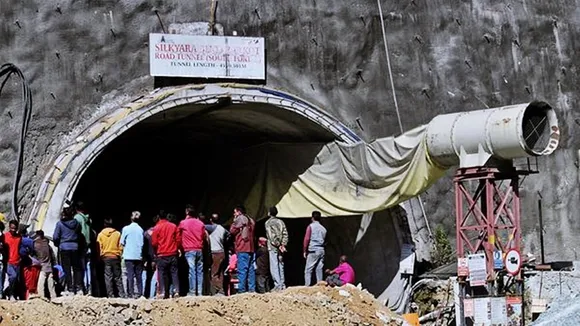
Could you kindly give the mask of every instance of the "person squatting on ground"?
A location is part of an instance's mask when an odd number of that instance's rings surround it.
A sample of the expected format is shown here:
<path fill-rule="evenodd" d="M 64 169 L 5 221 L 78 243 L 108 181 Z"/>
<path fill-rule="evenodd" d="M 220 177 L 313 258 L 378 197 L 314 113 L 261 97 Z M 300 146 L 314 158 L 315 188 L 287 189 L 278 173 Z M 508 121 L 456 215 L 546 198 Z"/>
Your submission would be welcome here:
<path fill-rule="evenodd" d="M 315 271 L 316 277 L 316 281 L 319 282 L 323 280 L 323 269 L 325 253 L 325 243 L 327 230 L 320 224 L 321 214 L 319 211 L 312 211 L 312 222 L 307 228 L 303 243 L 304 258 L 306 259 L 305 274 L 305 285 L 308 286 L 313 285 L 311 280 L 313 271 Z"/>
<path fill-rule="evenodd" d="M 120 232 L 113 228 L 113 223 L 110 218 L 106 218 L 104 221 L 105 228 L 98 234 L 97 241 L 99 245 L 101 258 L 104 264 L 105 284 L 108 298 L 114 298 L 116 293 L 121 298 L 126 297 L 122 280 L 121 260 L 122 248 L 120 244 L 120 240 L 121 236 Z M 117 291 L 115 294 L 115 286 Z"/>
<path fill-rule="evenodd" d="M 270 291 L 270 259 L 267 247 L 267 239 L 261 236 L 258 241 L 258 249 L 256 252 L 256 289 L 258 293 L 262 294 Z"/>
<path fill-rule="evenodd" d="M 330 275 L 325 279 L 328 285 L 333 287 L 338 286 L 342 286 L 346 284 L 354 284 L 355 278 L 355 274 L 354 270 L 351 265 L 347 261 L 347 256 L 341 255 L 339 261 L 339 265 L 333 270 L 326 270 L 326 274 Z"/>
<path fill-rule="evenodd" d="M 254 266 L 255 255 L 254 254 L 254 233 L 255 223 L 253 219 L 246 215 L 244 206 L 239 205 L 234 210 L 234 220 L 230 228 L 230 232 L 235 238 L 235 249 L 237 256 L 237 264 L 239 284 L 238 293 L 255 292 L 256 285 L 256 278 Z"/>
<path fill-rule="evenodd" d="M 131 223 L 123 228 L 122 230 L 120 243 L 123 248 L 123 252 L 122 256 L 125 262 L 127 273 L 127 285 L 126 283 L 127 295 L 130 298 L 137 298 L 143 295 L 143 283 L 142 279 L 143 267 L 144 232 L 138 223 L 141 213 L 137 211 L 133 211 L 131 217 Z M 137 293 L 134 292 L 135 279 L 137 286 Z"/>
<path fill-rule="evenodd" d="M 162 212 L 159 215 L 159 221 L 155 227 L 152 234 L 152 245 L 155 251 L 157 258 L 157 266 L 161 293 L 159 297 L 169 298 L 170 294 L 170 280 L 172 280 L 172 284 L 177 291 L 179 290 L 178 261 L 179 247 L 181 247 L 181 240 L 178 228 L 174 223 L 169 222 L 166 214 Z M 173 297 L 179 297 L 179 293 L 175 293 Z"/>
<path fill-rule="evenodd" d="M 7 267 L 6 272 L 8 280 L 8 286 L 3 292 L 3 298 L 8 299 L 14 298 L 15 300 L 19 299 L 19 295 L 18 291 L 20 284 L 20 257 L 19 250 L 22 238 L 18 232 L 18 222 L 12 219 L 9 223 L 9 232 L 4 235 L 4 241 L 5 253 L 7 253 Z"/>
<path fill-rule="evenodd" d="M 268 245 L 269 259 L 270 273 L 274 282 L 274 290 L 281 290 L 285 289 L 284 262 L 283 257 L 286 251 L 286 247 L 288 243 L 288 233 L 285 224 L 281 219 L 277 218 L 278 211 L 276 207 L 269 207 L 268 219 L 265 224 L 266 233 L 268 240 Z"/>
<path fill-rule="evenodd" d="M 204 245 L 208 240 L 204 224 L 195 214 L 193 206 L 188 205 L 185 211 L 186 215 L 185 219 L 180 222 L 179 226 L 179 230 L 181 237 L 182 248 L 189 268 L 188 275 L 189 285 L 188 296 L 200 296 L 203 294 L 204 272 L 203 251 Z"/>
<path fill-rule="evenodd" d="M 81 227 L 77 220 L 74 220 L 70 206 L 62 210 L 61 220 L 57 222 L 53 236 L 53 243 L 58 247 L 61 264 L 65 272 L 66 286 L 66 290 L 63 294 L 73 293 L 76 294 L 78 290 L 86 294 L 86 290 L 84 284 L 83 262 L 80 251 L 84 250 L 84 241 L 81 231 Z"/>
<path fill-rule="evenodd" d="M 219 219 L 219 215 L 214 212 L 205 227 L 209 235 L 209 239 L 212 258 L 212 263 L 210 273 L 210 280 L 211 286 L 210 291 L 210 295 L 225 294 L 223 288 L 223 273 L 219 270 L 226 257 L 226 252 L 225 250 L 227 241 L 229 237 L 229 232 L 221 225 L 216 223 Z"/>
<path fill-rule="evenodd" d="M 46 298 L 46 290 L 47 288 L 51 300 L 57 297 L 55 289 L 55 283 L 53 279 L 53 267 L 56 263 L 55 255 L 49 243 L 49 240 L 45 238 L 44 231 L 38 230 L 36 233 L 36 238 L 33 245 L 34 248 L 33 255 L 40 264 L 41 268 L 37 286 L 38 294 L 42 297 Z"/>

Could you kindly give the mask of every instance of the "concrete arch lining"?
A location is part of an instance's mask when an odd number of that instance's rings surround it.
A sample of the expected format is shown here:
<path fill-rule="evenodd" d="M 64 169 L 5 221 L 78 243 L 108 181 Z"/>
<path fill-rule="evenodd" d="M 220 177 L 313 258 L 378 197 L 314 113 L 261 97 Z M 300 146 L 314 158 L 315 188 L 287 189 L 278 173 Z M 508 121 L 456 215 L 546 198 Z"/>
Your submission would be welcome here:
<path fill-rule="evenodd" d="M 268 104 L 275 108 L 291 111 L 313 122 L 326 130 L 338 140 L 350 144 L 360 142 L 361 138 L 337 120 L 314 105 L 290 94 L 264 87 L 236 84 L 208 84 L 206 85 L 191 85 L 158 89 L 125 105 L 98 119 L 86 128 L 68 145 L 58 152 L 36 195 L 33 208 L 26 222 L 38 229 L 43 228 L 47 234 L 52 234 L 66 200 L 72 196 L 83 174 L 104 149 L 112 141 L 138 123 L 156 114 L 189 104 L 215 104 L 221 98 L 227 97 L 234 103 L 257 103 Z"/>

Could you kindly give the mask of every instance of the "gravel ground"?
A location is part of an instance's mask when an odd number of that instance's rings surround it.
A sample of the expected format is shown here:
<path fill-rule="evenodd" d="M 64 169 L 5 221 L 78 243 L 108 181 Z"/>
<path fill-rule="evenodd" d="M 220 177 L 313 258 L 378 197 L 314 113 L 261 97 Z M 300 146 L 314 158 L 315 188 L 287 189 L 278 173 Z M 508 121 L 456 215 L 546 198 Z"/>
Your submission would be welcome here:
<path fill-rule="evenodd" d="M 526 287 L 533 298 L 540 298 L 548 300 L 548 308 L 546 312 L 542 313 L 536 321 L 530 324 L 536 326 L 576 326 L 580 325 L 580 278 L 577 272 L 543 272 L 533 276 L 526 280 Z"/>
<path fill-rule="evenodd" d="M 166 300 L 150 300 L 112 299 L 85 297 L 81 296 L 58 298 L 52 303 L 39 298 L 24 302 L 0 302 L 1 325 L 52 325 L 56 326 L 81 325 L 99 326 L 104 325 L 169 325 L 173 326 L 186 325 L 347 325 L 403 325 L 402 319 L 378 303 L 372 295 L 353 286 L 334 288 L 316 286 L 291 288 L 282 292 L 263 295 L 247 294 L 228 297 L 215 297 L 185 298 Z"/>
<path fill-rule="evenodd" d="M 534 322 L 530 325 L 537 326 L 576 326 L 580 325 L 580 298 L 575 295 L 555 299 L 549 306 L 548 310 L 545 312 Z"/>

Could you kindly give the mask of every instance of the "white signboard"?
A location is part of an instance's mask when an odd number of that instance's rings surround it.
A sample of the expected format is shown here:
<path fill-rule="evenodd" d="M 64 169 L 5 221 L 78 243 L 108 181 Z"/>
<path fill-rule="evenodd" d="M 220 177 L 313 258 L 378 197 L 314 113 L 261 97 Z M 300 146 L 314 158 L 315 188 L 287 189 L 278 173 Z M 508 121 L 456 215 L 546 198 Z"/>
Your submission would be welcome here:
<path fill-rule="evenodd" d="M 202 36 L 167 34 L 150 34 L 149 40 L 150 56 L 150 74 L 154 76 L 177 77 L 243 79 L 266 80 L 265 47 L 263 38 L 212 36 Z"/>
<path fill-rule="evenodd" d="M 473 300 L 473 312 L 474 326 L 491 326 L 491 302 L 490 298 L 477 298 Z"/>
<path fill-rule="evenodd" d="M 492 325 L 507 325 L 507 303 L 505 297 L 492 297 L 491 300 L 491 321 Z"/>
<path fill-rule="evenodd" d="M 469 281 L 471 286 L 482 286 L 486 285 L 487 276 L 486 265 L 486 259 L 485 254 L 473 254 L 468 256 Z"/>
<path fill-rule="evenodd" d="M 508 322 L 507 313 L 507 303 L 505 297 L 489 297 L 485 298 L 478 298 L 472 299 L 471 308 L 473 312 L 473 316 L 474 326 L 506 326 Z"/>

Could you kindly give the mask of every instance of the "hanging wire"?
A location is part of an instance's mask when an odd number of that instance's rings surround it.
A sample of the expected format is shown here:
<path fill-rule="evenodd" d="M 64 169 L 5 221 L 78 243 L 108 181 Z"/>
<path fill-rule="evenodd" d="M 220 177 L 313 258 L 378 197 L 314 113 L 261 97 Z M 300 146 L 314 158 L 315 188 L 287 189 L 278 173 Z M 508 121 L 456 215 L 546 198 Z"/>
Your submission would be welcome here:
<path fill-rule="evenodd" d="M 13 218 L 20 220 L 18 205 L 18 190 L 22 173 L 23 166 L 24 150 L 25 142 L 31 117 L 32 107 L 32 98 L 29 85 L 20 69 L 12 63 L 2 64 L 0 68 L 0 79 L 5 76 L 5 77 L 0 86 L 0 96 L 4 87 L 12 75 L 15 75 L 20 78 L 22 85 L 22 107 L 23 115 L 19 141 L 19 145 L 17 157 L 17 164 L 13 182 L 12 193 L 11 213 Z"/>
<path fill-rule="evenodd" d="M 402 135 L 404 131 L 401 119 L 393 78 L 393 75 L 390 60 L 390 55 L 388 45 L 385 25 L 381 3 L 381 0 L 377 0 L 379 12 L 381 23 L 383 40 L 387 62 L 389 76 L 393 99 L 399 127 Z M 421 211 L 425 220 L 426 226 L 430 237 L 433 237 L 432 233 L 420 194 L 417 197 Z"/>

